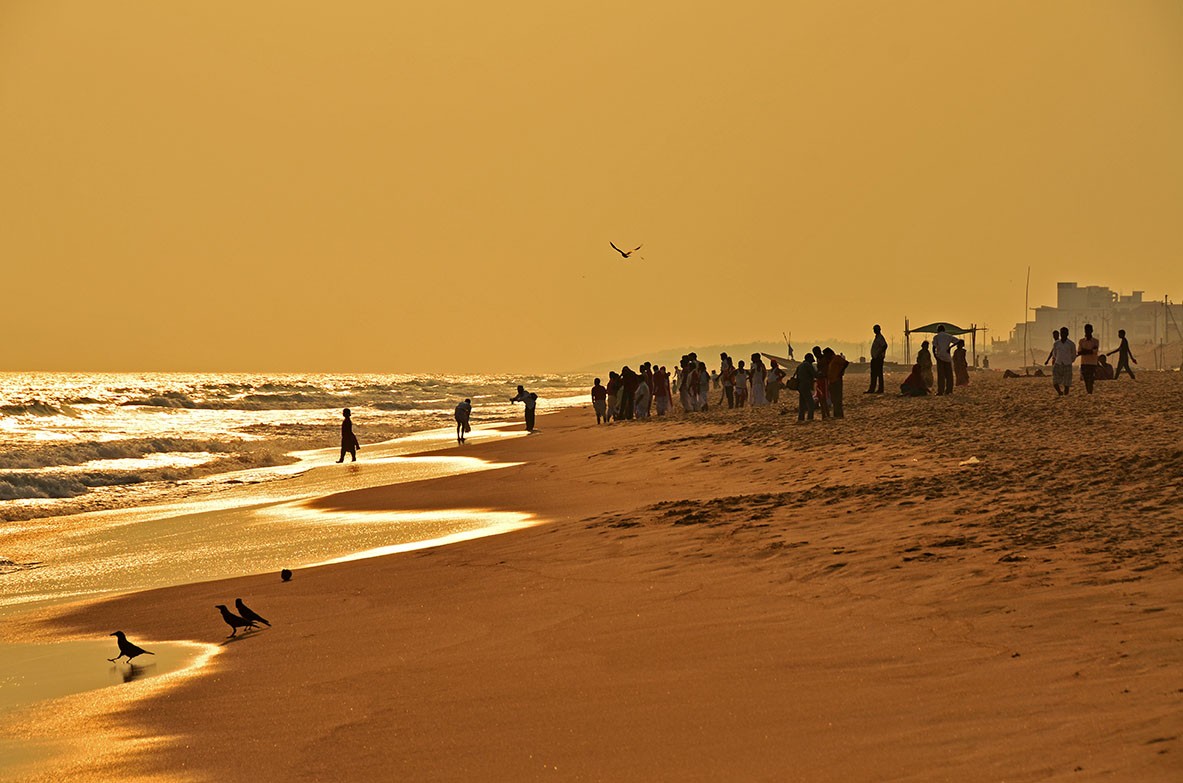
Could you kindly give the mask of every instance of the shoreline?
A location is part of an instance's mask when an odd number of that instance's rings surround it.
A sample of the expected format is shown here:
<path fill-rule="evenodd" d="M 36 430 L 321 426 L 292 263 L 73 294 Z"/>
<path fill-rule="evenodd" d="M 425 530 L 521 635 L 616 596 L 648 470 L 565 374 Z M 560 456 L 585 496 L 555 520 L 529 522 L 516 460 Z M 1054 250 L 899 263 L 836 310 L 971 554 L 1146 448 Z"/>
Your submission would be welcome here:
<path fill-rule="evenodd" d="M 581 410 L 540 416 L 537 436 L 465 447 L 494 462 L 513 454 L 516 467 L 322 496 L 310 505 L 340 511 L 443 509 L 456 506 L 533 513 L 543 525 L 476 541 L 299 571 L 287 586 L 267 574 L 165 588 L 56 610 L 36 620 L 42 633 L 95 631 L 119 618 L 186 638 L 212 637 L 207 600 L 236 592 L 267 613 L 276 628 L 217 657 L 205 674 L 150 697 L 141 710 L 101 713 L 132 733 L 184 738 L 104 761 L 122 777 L 168 776 L 183 768 L 199 778 L 371 778 L 395 773 L 412 779 L 655 778 L 781 777 L 788 769 L 801 780 L 882 779 L 1172 779 L 1179 769 L 1178 619 L 1183 580 L 1170 484 L 1183 470 L 1173 412 L 1177 378 L 1072 401 L 1110 431 L 1109 453 L 1091 455 L 1100 470 L 1113 470 L 1132 455 L 1168 487 L 1140 487 L 1136 506 L 1115 503 L 1103 529 L 1072 507 L 1039 508 L 1042 495 L 1057 483 L 1028 475 L 1030 459 L 1069 467 L 1082 452 L 1071 420 L 1039 390 L 990 384 L 918 406 L 895 398 L 851 400 L 847 420 L 793 428 L 774 408 L 596 428 Z M 1133 393 L 1156 396 L 1142 407 L 1159 427 L 1135 444 L 1123 419 L 1105 411 Z M 216 763 L 217 748 L 247 738 L 258 752 L 233 771 Z M 239 690 L 257 695 L 217 721 L 197 719 Z M 1033 425 L 1042 433 L 1037 455 L 1024 444 Z M 79 779 L 102 779 L 98 771 L 75 767 Z"/>

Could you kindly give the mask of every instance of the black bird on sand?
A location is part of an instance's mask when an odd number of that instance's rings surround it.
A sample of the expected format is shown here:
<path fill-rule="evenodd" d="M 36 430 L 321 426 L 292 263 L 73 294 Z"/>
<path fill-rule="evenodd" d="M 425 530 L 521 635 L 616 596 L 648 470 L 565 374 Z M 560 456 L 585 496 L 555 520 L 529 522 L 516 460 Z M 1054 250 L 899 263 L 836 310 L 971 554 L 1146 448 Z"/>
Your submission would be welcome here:
<path fill-rule="evenodd" d="M 233 638 L 236 634 L 239 628 L 255 628 L 257 627 L 254 621 L 243 618 L 229 611 L 225 605 L 217 605 L 215 608 L 219 609 L 224 620 L 232 628 L 232 632 L 229 638 Z"/>
<path fill-rule="evenodd" d="M 125 656 L 127 657 L 129 663 L 136 657 L 143 654 L 155 655 L 155 654 L 142 648 L 127 640 L 123 631 L 117 631 L 109 635 L 116 636 L 120 655 L 108 660 L 114 662 Z"/>
<path fill-rule="evenodd" d="M 610 241 L 610 244 L 612 248 L 622 255 L 623 258 L 627 259 L 643 247 L 643 245 L 639 245 L 632 249 L 627 251 L 623 250 Z"/>
<path fill-rule="evenodd" d="M 270 627 L 271 623 L 245 605 L 241 598 L 237 598 L 235 602 L 236 608 L 243 619 L 251 621 L 258 622 Z"/>

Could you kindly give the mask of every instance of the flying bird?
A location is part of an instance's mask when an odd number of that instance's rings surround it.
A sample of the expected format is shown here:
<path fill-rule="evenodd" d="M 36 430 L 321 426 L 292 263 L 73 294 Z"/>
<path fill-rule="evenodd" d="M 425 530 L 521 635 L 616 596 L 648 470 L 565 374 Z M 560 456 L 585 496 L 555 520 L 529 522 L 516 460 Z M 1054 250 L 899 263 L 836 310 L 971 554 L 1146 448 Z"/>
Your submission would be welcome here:
<path fill-rule="evenodd" d="M 114 662 L 125 656 L 129 663 L 136 657 L 143 654 L 155 655 L 153 653 L 138 646 L 127 640 L 123 631 L 117 631 L 109 635 L 116 636 L 118 647 L 120 654 L 114 658 L 107 660 Z"/>
<path fill-rule="evenodd" d="M 612 248 L 622 255 L 623 258 L 627 259 L 643 247 L 643 245 L 639 245 L 631 250 L 626 251 L 622 250 L 610 241 L 610 244 Z"/>
<path fill-rule="evenodd" d="M 232 638 L 236 635 L 238 628 L 255 628 L 257 627 L 254 621 L 243 618 L 229 611 L 225 605 L 217 605 L 215 608 L 219 609 L 223 619 L 232 629 L 232 633 L 228 638 Z"/>
<path fill-rule="evenodd" d="M 236 608 L 243 619 L 250 621 L 258 622 L 270 627 L 271 623 L 245 605 L 241 598 L 237 598 L 235 602 Z"/>

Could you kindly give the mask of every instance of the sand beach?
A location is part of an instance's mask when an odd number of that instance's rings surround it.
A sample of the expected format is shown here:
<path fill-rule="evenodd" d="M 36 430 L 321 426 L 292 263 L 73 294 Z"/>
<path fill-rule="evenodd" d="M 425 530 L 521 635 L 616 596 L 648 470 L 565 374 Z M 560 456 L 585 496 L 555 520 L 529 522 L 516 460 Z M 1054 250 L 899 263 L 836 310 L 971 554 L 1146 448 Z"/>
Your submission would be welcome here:
<path fill-rule="evenodd" d="M 274 624 L 236 639 L 184 674 L 67 696 L 5 726 L 29 748 L 52 740 L 54 754 L 18 774 L 26 780 L 719 780 L 1176 780 L 1183 770 L 1183 599 L 1181 377 L 1144 373 L 1137 383 L 1102 383 L 1096 395 L 1056 399 L 1046 380 L 1010 380 L 980 372 L 951 398 L 909 399 L 851 394 L 846 420 L 799 425 L 778 406 L 596 427 L 588 409 L 544 415 L 535 435 L 441 450 L 515 466 L 319 496 L 307 508 L 343 512 L 400 512 L 463 508 L 527 513 L 535 524 L 515 532 L 422 550 L 303 569 L 286 585 L 273 573 L 164 588 L 24 615 L 9 626 L 16 639 L 101 638 L 115 628 L 135 629 L 140 638 L 221 644 L 226 633 L 211 607 L 242 595 Z"/>

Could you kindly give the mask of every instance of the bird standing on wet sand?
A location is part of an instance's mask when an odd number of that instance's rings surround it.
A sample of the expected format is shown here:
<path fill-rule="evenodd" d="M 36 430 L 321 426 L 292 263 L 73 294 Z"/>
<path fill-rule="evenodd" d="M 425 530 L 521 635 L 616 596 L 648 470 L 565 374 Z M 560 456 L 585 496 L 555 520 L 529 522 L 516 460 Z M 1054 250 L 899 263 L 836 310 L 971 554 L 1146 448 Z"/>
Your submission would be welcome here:
<path fill-rule="evenodd" d="M 143 654 L 155 655 L 155 654 L 142 648 L 128 641 L 123 631 L 117 631 L 109 635 L 116 636 L 118 648 L 121 654 L 108 660 L 113 663 L 126 655 L 129 664 L 136 657 Z"/>
<path fill-rule="evenodd" d="M 610 241 L 610 244 L 612 248 L 622 255 L 623 258 L 628 259 L 635 253 L 643 247 L 643 245 L 639 245 L 631 250 L 627 251 L 622 250 Z"/>
<path fill-rule="evenodd" d="M 215 608 L 219 609 L 224 620 L 232 629 L 232 633 L 228 638 L 232 638 L 236 635 L 238 628 L 255 628 L 257 627 L 254 621 L 243 618 L 229 611 L 225 605 L 217 605 Z"/>
<path fill-rule="evenodd" d="M 258 622 L 270 627 L 271 623 L 245 605 L 241 598 L 237 598 L 235 602 L 236 608 L 243 619 L 250 621 Z"/>

